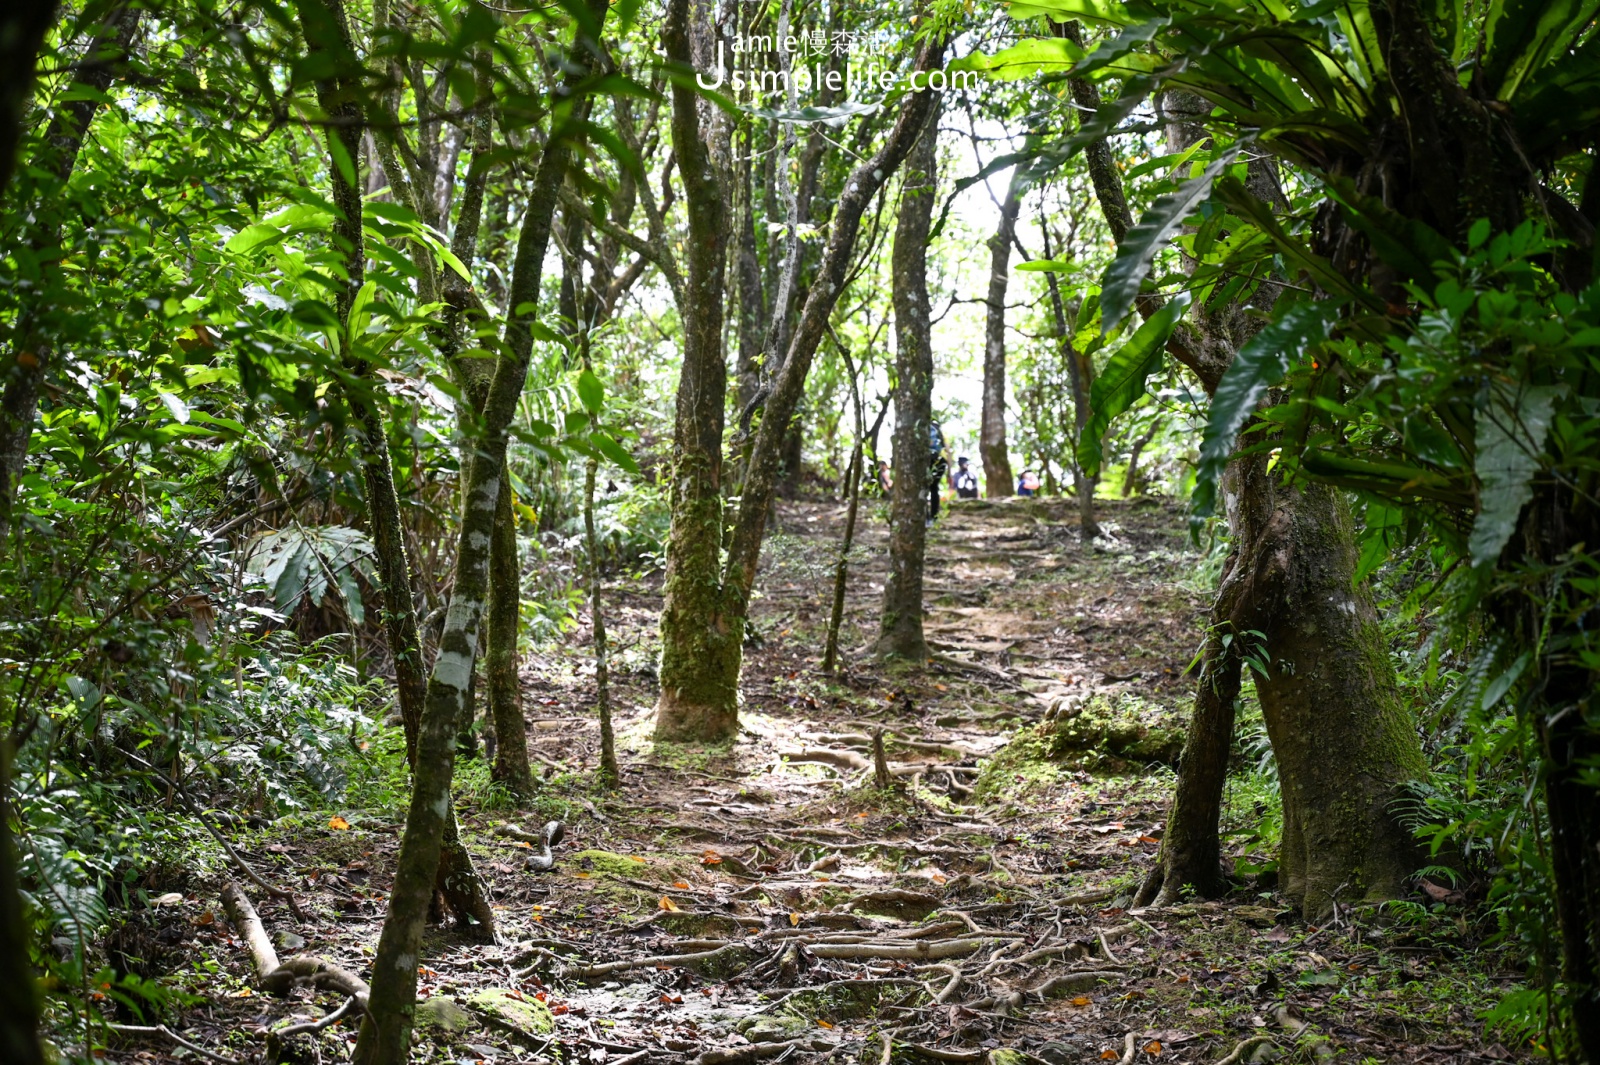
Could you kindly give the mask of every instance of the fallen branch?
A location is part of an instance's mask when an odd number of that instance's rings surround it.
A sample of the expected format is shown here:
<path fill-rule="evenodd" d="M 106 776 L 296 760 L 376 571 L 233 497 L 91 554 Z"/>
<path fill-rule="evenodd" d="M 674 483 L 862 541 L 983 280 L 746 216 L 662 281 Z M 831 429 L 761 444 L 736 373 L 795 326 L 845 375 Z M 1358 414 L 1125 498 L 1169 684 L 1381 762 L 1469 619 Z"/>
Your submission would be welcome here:
<path fill-rule="evenodd" d="M 1214 1065 L 1236 1065 L 1244 1060 L 1245 1056 L 1257 1047 L 1272 1042 L 1271 1036 L 1255 1035 L 1241 1041 L 1223 1058 Z"/>
<path fill-rule="evenodd" d="M 748 1046 L 703 1052 L 698 1059 L 699 1065 L 738 1065 L 788 1053 L 792 1050 L 810 1049 L 811 1042 L 809 1038 L 781 1042 L 752 1044 Z"/>
<path fill-rule="evenodd" d="M 144 1026 L 107 1023 L 106 1027 L 114 1031 L 130 1034 L 161 1035 L 182 1047 L 206 1059 L 226 1065 L 243 1065 L 239 1060 L 209 1049 L 187 1040 L 178 1035 L 165 1025 Z"/>
<path fill-rule="evenodd" d="M 286 995 L 296 984 L 307 983 L 319 989 L 337 991 L 355 1000 L 361 1010 L 365 1010 L 369 994 L 368 985 L 357 976 L 321 958 L 310 955 L 297 955 L 280 964 L 275 950 L 251 901 L 236 882 L 230 881 L 222 888 L 221 899 L 227 916 L 246 944 L 263 990 L 275 995 Z"/>

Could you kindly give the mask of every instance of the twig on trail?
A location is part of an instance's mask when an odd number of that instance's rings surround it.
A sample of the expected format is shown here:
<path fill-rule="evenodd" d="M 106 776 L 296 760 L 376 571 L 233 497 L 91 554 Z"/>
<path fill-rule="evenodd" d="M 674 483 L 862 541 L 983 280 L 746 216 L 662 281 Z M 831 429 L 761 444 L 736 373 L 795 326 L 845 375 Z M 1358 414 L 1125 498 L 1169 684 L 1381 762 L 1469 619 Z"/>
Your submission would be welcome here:
<path fill-rule="evenodd" d="M 1245 1056 L 1257 1047 L 1272 1042 L 1271 1036 L 1255 1035 L 1241 1041 L 1223 1058 L 1214 1065 L 1236 1065 L 1244 1060 Z"/>
<path fill-rule="evenodd" d="M 946 1049 L 919 1044 L 906 1044 L 918 1055 L 940 1061 L 957 1062 L 983 1062 L 988 1056 L 988 1051 L 984 1050 L 963 1051 Z"/>
<path fill-rule="evenodd" d="M 955 669 L 985 674 L 1010 683 L 1015 683 L 1015 678 L 1010 674 L 1004 671 L 978 663 L 965 661 L 948 654 L 936 653 L 930 655 L 930 661 Z"/>
<path fill-rule="evenodd" d="M 108 1023 L 104 1025 L 111 1030 L 128 1034 L 161 1035 L 182 1047 L 206 1059 L 228 1065 L 243 1065 L 239 1060 L 204 1047 L 183 1038 L 164 1025 L 145 1026 Z"/>
<path fill-rule="evenodd" d="M 1134 1057 L 1136 1038 L 1135 1033 L 1130 1031 L 1125 1038 L 1125 1049 L 1119 1065 L 1131 1065 Z"/>
<path fill-rule="evenodd" d="M 879 1065 L 889 1065 L 892 1057 L 893 1041 L 893 1036 L 899 1029 L 890 1029 L 879 1034 L 882 1044 L 882 1051 L 879 1060 Z"/>
<path fill-rule="evenodd" d="M 1103 931 L 1098 934 L 1098 942 L 1106 961 L 1115 966 L 1120 966 L 1122 963 L 1111 950 L 1107 941 L 1106 935 Z"/>
<path fill-rule="evenodd" d="M 230 858 L 245 876 L 272 897 L 285 900 L 297 919 L 304 922 L 307 918 L 293 893 L 270 884 L 257 873 L 233 847 L 189 795 L 180 780 L 175 776 L 169 779 L 175 794 L 186 808 L 193 814 L 207 832 L 219 843 Z M 119 752 L 159 779 L 163 775 L 153 765 L 134 754 L 124 751 Z"/>

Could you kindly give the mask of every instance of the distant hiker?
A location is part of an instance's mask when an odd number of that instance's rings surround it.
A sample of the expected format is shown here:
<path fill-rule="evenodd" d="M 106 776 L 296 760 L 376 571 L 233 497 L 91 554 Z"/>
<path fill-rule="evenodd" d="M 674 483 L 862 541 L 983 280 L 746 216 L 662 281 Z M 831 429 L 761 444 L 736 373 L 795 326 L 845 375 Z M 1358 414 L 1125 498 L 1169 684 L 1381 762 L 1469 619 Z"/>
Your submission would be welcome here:
<path fill-rule="evenodd" d="M 938 517 L 940 490 L 948 468 L 948 463 L 944 455 L 945 443 L 939 422 L 930 420 L 928 486 L 930 505 L 927 523 L 930 527 Z"/>
<path fill-rule="evenodd" d="M 958 458 L 958 467 L 952 478 L 952 485 L 959 499 L 974 499 L 978 497 L 978 482 L 976 477 L 969 468 L 969 459 L 963 456 Z"/>
<path fill-rule="evenodd" d="M 876 477 L 879 492 L 884 496 L 888 496 L 892 488 L 893 482 L 889 466 L 887 461 L 879 459 Z"/>
<path fill-rule="evenodd" d="M 1040 482 L 1036 473 L 1030 469 L 1022 471 L 1017 486 L 1017 495 L 1030 497 L 1037 496 L 1040 486 Z"/>

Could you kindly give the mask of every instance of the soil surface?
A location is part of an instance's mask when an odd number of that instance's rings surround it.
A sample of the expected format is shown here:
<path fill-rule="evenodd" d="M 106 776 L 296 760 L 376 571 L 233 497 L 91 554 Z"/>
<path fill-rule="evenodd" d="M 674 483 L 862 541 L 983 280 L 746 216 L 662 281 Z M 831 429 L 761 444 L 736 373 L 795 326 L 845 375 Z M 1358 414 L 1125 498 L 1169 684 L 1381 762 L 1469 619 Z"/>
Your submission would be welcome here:
<path fill-rule="evenodd" d="M 650 743 L 659 581 L 615 580 L 607 588 L 623 787 L 609 794 L 593 787 L 598 739 L 587 619 L 560 644 L 529 655 L 524 673 L 530 748 L 547 772 L 534 810 L 461 808 L 463 832 L 494 897 L 500 943 L 479 945 L 440 925 L 425 944 L 417 1062 L 991 1062 L 1468 1062 L 1518 1057 L 1485 1035 L 1478 1015 L 1517 983 L 1470 914 L 1443 902 L 1337 914 L 1323 926 L 1307 926 L 1271 892 L 1271 876 L 1241 877 L 1231 897 L 1142 912 L 1126 909 L 1158 846 L 1192 678 L 1187 676 L 1217 564 L 1188 541 L 1181 509 L 1156 499 L 1106 505 L 1107 540 L 1083 544 L 1066 500 L 1019 500 L 956 505 L 931 532 L 926 628 L 936 656 L 924 670 L 871 659 L 887 542 L 881 505 L 864 504 L 843 632 L 844 668 L 833 676 L 820 671 L 843 506 L 787 503 L 765 553 L 744 680 L 743 735 L 731 748 L 705 750 Z M 306 919 L 243 879 L 282 955 L 307 952 L 364 975 L 377 941 L 400 823 L 397 811 L 336 810 L 240 835 L 235 844 L 266 881 L 293 891 Z M 260 1061 L 269 1027 L 321 1017 L 343 999 L 301 987 L 282 1000 L 260 991 L 247 953 L 222 911 L 216 877 L 190 882 L 132 921 L 148 961 L 195 998 L 167 1010 L 169 1032 L 232 1061 Z M 201 1060 L 164 1033 L 112 1035 L 108 1061 Z M 502 834 L 508 824 L 534 835 L 552 817 L 568 826 L 551 873 L 528 869 L 529 844 Z M 355 1026 L 344 1020 L 311 1036 L 323 1061 L 346 1060 Z M 881 733 L 891 788 L 874 787 L 873 740 Z"/>

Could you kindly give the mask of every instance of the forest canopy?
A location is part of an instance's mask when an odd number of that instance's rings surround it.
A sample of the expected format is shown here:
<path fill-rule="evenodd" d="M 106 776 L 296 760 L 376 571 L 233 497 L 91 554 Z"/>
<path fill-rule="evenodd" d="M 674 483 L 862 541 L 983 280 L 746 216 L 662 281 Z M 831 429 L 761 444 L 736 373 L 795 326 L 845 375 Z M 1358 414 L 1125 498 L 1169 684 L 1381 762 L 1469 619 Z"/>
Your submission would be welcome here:
<path fill-rule="evenodd" d="M 895 4 L 833 0 L 231 0 L 15 0 L 0 11 L 0 1061 L 864 1061 L 1600 1061 L 1600 0 L 1029 0 Z"/>

